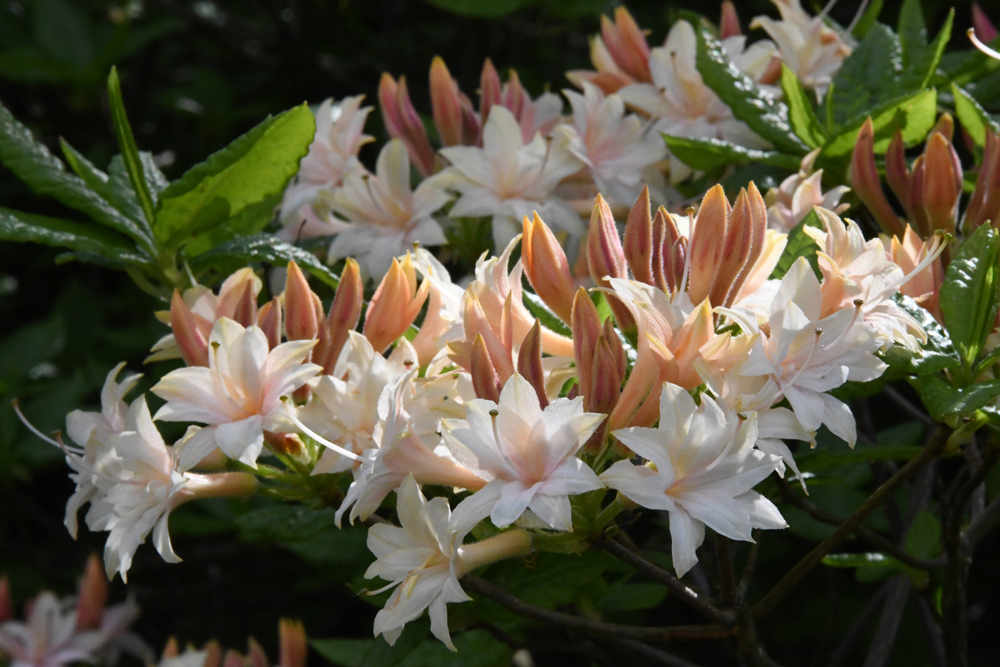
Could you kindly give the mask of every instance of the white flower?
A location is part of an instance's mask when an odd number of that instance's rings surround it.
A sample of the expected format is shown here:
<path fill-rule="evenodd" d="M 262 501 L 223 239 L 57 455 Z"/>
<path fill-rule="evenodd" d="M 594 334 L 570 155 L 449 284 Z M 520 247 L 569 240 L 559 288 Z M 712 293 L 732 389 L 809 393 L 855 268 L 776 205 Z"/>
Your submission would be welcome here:
<path fill-rule="evenodd" d="M 572 531 L 572 515 L 568 496 L 603 488 L 594 471 L 575 455 L 604 419 L 606 415 L 583 412 L 582 397 L 555 400 L 542 411 L 536 392 L 527 380 L 515 373 L 506 383 L 500 395 L 499 404 L 483 399 L 470 400 L 466 406 L 466 421 L 444 421 L 444 439 L 454 453 L 465 449 L 475 457 L 477 468 L 492 480 L 467 501 L 480 508 L 483 517 L 488 515 L 496 526 L 503 528 L 514 522 L 528 509 L 555 530 Z"/>
<path fill-rule="evenodd" d="M 578 171 L 584 164 L 569 150 L 569 136 L 558 132 L 549 143 L 538 133 L 525 145 L 517 120 L 509 110 L 499 105 L 493 105 L 483 132 L 483 148 L 458 146 L 441 149 L 441 153 L 453 166 L 441 173 L 442 177 L 450 180 L 450 186 L 461 194 L 449 214 L 454 217 L 491 217 L 496 248 L 505 247 L 520 229 L 523 216 L 537 212 L 551 225 L 576 236 L 583 235 L 584 228 L 579 216 L 566 202 L 552 195 L 553 189 L 566 177 Z"/>
<path fill-rule="evenodd" d="M 368 532 L 368 546 L 378 559 L 365 573 L 366 578 L 378 577 L 391 582 L 387 588 L 395 586 L 396 590 L 376 616 L 374 624 L 374 636 L 383 635 L 389 644 L 393 645 L 407 623 L 415 619 L 429 608 L 432 633 L 452 650 L 456 650 L 451 640 L 447 620 L 447 604 L 467 601 L 471 599 L 462 589 L 458 579 L 463 574 L 458 561 L 459 549 L 465 536 L 478 521 L 464 513 L 452 512 L 446 499 L 439 497 L 427 502 L 412 475 L 406 476 L 397 492 L 397 511 L 401 527 L 384 524 L 373 525 Z"/>
<path fill-rule="evenodd" d="M 331 263 L 348 256 L 356 258 L 364 275 L 376 278 L 384 275 L 394 257 L 412 248 L 414 243 L 429 246 L 444 244 L 446 240 L 441 225 L 431 216 L 447 203 L 450 197 L 444 188 L 444 181 L 439 176 L 426 179 L 414 191 L 410 184 L 410 161 L 404 143 L 394 138 L 381 149 L 373 175 L 362 169 L 351 170 L 345 177 L 343 185 L 332 192 L 330 202 L 333 211 L 348 222 L 332 217 L 338 235 L 329 248 L 328 259 Z"/>
<path fill-rule="evenodd" d="M 347 172 L 360 166 L 356 155 L 364 144 L 373 141 L 373 137 L 363 134 L 364 125 L 372 107 L 360 107 L 363 96 L 346 97 L 335 105 L 332 98 L 324 101 L 316 111 L 316 131 L 308 153 L 302 160 L 296 177 L 286 190 L 281 206 L 281 218 L 284 226 L 278 235 L 286 241 L 334 234 L 338 229 L 323 220 L 329 211 L 329 196 L 333 189 L 341 184 Z"/>
<path fill-rule="evenodd" d="M 821 102 L 834 76 L 851 50 L 838 33 L 825 25 L 823 16 L 810 16 L 802 8 L 799 0 L 772 0 L 781 14 L 782 20 L 776 21 L 766 16 L 756 16 L 750 24 L 751 28 L 763 28 L 777 45 L 785 64 L 797 75 L 804 87 L 813 89 Z"/>
<path fill-rule="evenodd" d="M 570 137 L 569 150 L 586 164 L 599 192 L 616 204 L 629 206 L 637 199 L 644 184 L 664 180 L 653 165 L 666 157 L 666 147 L 655 133 L 649 133 L 650 125 L 633 114 L 626 114 L 623 100 L 617 95 L 604 95 L 596 85 L 583 81 L 583 95 L 570 90 L 563 91 L 573 108 L 572 125 L 560 125 L 555 132 L 566 132 Z"/>
<path fill-rule="evenodd" d="M 45 591 L 36 596 L 32 602 L 30 613 L 25 622 L 10 621 L 0 624 L 0 656 L 6 656 L 10 661 L 10 667 L 61 667 L 80 662 L 96 662 L 98 652 L 108 639 L 106 634 L 97 629 L 78 631 L 76 627 L 77 616 L 72 599 L 62 602 L 51 592 Z"/>
<path fill-rule="evenodd" d="M 733 413 L 725 411 L 709 396 L 702 395 L 699 407 L 683 388 L 665 382 L 660 399 L 660 417 L 658 428 L 628 428 L 612 433 L 627 447 L 648 461 L 648 465 L 636 465 L 624 460 L 617 462 L 601 475 L 601 480 L 639 505 L 669 512 L 673 564 L 680 577 L 697 563 L 696 549 L 703 543 L 706 524 L 720 534 L 735 540 L 752 541 L 752 528 L 778 529 L 787 526 L 775 505 L 751 489 L 775 470 L 781 459 L 753 448 L 758 432 L 755 414 L 743 421 Z"/>
<path fill-rule="evenodd" d="M 446 360 L 447 343 L 462 339 L 464 333 L 463 324 L 463 310 L 462 306 L 464 291 L 459 285 L 453 283 L 447 270 L 429 251 L 418 247 L 413 253 L 413 262 L 415 269 L 430 282 L 426 314 L 420 326 L 420 330 L 412 342 L 414 348 L 417 352 L 421 367 L 427 366 L 435 360 Z"/>
<path fill-rule="evenodd" d="M 840 204 L 841 197 L 851 189 L 845 186 L 837 186 L 824 193 L 822 189 L 822 169 L 812 171 L 813 163 L 821 150 L 817 149 L 803 158 L 799 172 L 788 177 L 776 188 L 769 190 L 764 198 L 768 206 L 767 214 L 769 227 L 787 234 L 817 206 L 839 213 L 847 209 L 848 204 Z"/>
<path fill-rule="evenodd" d="M 321 370 L 320 366 L 304 362 L 315 340 L 288 341 L 270 350 L 265 334 L 256 325 L 246 329 L 231 319 L 222 317 L 213 328 L 209 340 L 209 367 L 188 367 L 169 372 L 151 391 L 168 402 L 157 412 L 156 419 L 167 421 L 187 421 L 208 424 L 212 427 L 185 451 L 185 467 L 192 466 L 216 446 L 228 456 L 254 467 L 263 446 L 263 431 L 287 432 L 293 429 L 282 397 L 289 395 Z"/>

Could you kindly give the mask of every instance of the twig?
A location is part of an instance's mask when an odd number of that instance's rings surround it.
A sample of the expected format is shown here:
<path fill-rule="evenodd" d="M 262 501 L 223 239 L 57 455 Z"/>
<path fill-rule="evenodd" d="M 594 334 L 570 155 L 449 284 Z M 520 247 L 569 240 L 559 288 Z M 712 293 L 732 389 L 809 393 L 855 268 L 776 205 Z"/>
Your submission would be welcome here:
<path fill-rule="evenodd" d="M 912 586 L 909 575 L 904 574 L 895 576 L 889 583 L 889 587 L 878 624 L 863 667 L 883 667 L 891 656 L 894 648 L 899 627 Z"/>
<path fill-rule="evenodd" d="M 943 642 L 941 636 L 941 630 L 934 618 L 934 614 L 928 602 L 922 596 L 914 595 L 914 610 L 923 636 L 927 644 L 934 667 L 945 667 L 946 661 Z"/>
<path fill-rule="evenodd" d="M 903 483 L 938 455 L 944 447 L 951 432 L 949 428 L 940 425 L 937 434 L 930 444 L 881 486 L 832 534 L 801 559 L 771 590 L 752 610 L 754 616 L 759 617 L 772 609 L 798 582 L 805 574 L 845 539 L 887 499 Z"/>
<path fill-rule="evenodd" d="M 735 619 L 734 615 L 717 608 L 703 596 L 697 593 L 667 571 L 628 549 L 614 540 L 607 540 L 594 546 L 606 550 L 619 559 L 631 565 L 647 576 L 664 585 L 677 597 L 710 620 L 723 625 L 731 625 Z"/>
<path fill-rule="evenodd" d="M 602 622 L 562 612 L 545 609 L 522 600 L 490 582 L 468 574 L 461 581 L 463 587 L 468 591 L 478 593 L 505 607 L 516 614 L 544 622 L 603 636 L 644 641 L 659 641 L 666 642 L 686 640 L 703 640 L 720 639 L 730 636 L 732 632 L 730 628 L 714 625 L 698 625 L 663 627 L 641 627 Z"/>
<path fill-rule="evenodd" d="M 934 423 L 924 411 L 920 409 L 912 403 L 896 389 L 890 386 L 885 386 L 882 392 L 912 418 L 927 425 L 933 425 Z"/>
<path fill-rule="evenodd" d="M 944 565 L 944 560 L 923 560 L 914 557 L 882 535 L 859 524 L 853 532 L 858 536 L 880 550 L 884 551 L 903 563 L 915 568 L 925 570 L 941 569 Z M 781 478 L 775 478 L 779 490 L 786 501 L 790 504 L 802 510 L 815 519 L 829 525 L 838 526 L 843 525 L 843 519 L 816 505 L 799 494 Z"/>
<path fill-rule="evenodd" d="M 971 554 L 975 546 L 1000 523 L 1000 495 L 986 506 L 979 516 L 970 523 L 962 535 L 962 548 L 966 553 Z"/>

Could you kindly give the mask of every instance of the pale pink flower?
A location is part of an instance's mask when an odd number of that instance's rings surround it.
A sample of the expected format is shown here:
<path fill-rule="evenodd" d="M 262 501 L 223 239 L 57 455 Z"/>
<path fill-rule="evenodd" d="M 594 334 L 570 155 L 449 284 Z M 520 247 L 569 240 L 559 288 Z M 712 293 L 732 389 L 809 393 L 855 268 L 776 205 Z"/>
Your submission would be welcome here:
<path fill-rule="evenodd" d="M 698 406 L 684 388 L 667 383 L 660 394 L 660 416 L 657 428 L 627 428 L 613 433 L 625 446 L 649 462 L 643 466 L 626 460 L 618 461 L 600 476 L 602 481 L 634 502 L 647 508 L 668 511 L 673 565 L 680 577 L 697 563 L 696 549 L 703 543 L 706 525 L 730 539 L 752 542 L 752 528 L 777 529 L 787 526 L 778 509 L 766 498 L 751 489 L 776 469 L 781 459 L 753 448 L 758 435 L 756 415 L 752 414 L 745 420 L 725 409 L 704 393 Z"/>
<path fill-rule="evenodd" d="M 75 663 L 96 661 L 98 652 L 107 641 L 107 635 L 96 629 L 79 631 L 76 626 L 77 615 L 72 599 L 62 603 L 52 592 L 44 591 L 35 597 L 31 605 L 31 611 L 25 622 L 11 620 L 0 625 L 0 655 L 8 657 L 11 667 L 63 667 Z"/>
<path fill-rule="evenodd" d="M 813 171 L 813 163 L 821 150 L 817 149 L 803 158 L 799 172 L 788 177 L 776 188 L 770 189 L 764 197 L 768 207 L 768 226 L 783 233 L 789 232 L 817 206 L 827 209 L 839 214 L 848 208 L 848 204 L 841 204 L 840 199 L 851 189 L 845 186 L 836 186 L 824 193 L 822 189 L 823 169 Z"/>

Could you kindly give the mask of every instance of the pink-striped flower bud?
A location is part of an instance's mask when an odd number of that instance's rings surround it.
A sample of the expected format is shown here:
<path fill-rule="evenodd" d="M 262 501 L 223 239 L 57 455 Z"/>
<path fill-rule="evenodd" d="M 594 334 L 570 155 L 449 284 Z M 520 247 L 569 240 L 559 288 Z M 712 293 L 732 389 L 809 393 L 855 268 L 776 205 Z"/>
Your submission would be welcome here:
<path fill-rule="evenodd" d="M 653 256 L 653 225 L 648 186 L 644 186 L 638 198 L 630 210 L 626 224 L 623 243 L 623 253 L 635 280 L 651 285 L 655 284 L 653 280 L 652 260 Z"/>
<path fill-rule="evenodd" d="M 252 636 L 248 641 L 248 652 L 246 657 L 247 667 L 270 667 L 270 662 L 263 648 Z"/>
<path fill-rule="evenodd" d="M 108 583 L 100 558 L 95 554 L 91 554 L 88 559 L 83 576 L 80 581 L 78 589 L 76 631 L 93 630 L 99 628 L 107 599 L 108 591 Z"/>
<path fill-rule="evenodd" d="M 730 206 L 721 185 L 716 185 L 708 191 L 703 199 L 691 232 L 690 249 L 691 255 L 687 291 L 693 303 L 697 305 L 710 296 L 711 290 L 722 264 L 727 221 Z"/>
<path fill-rule="evenodd" d="M 906 149 L 901 130 L 897 129 L 888 147 L 885 165 L 887 182 L 899 201 L 903 204 L 908 216 L 912 219 L 912 214 L 909 209 L 910 193 L 910 171 L 906 161 L 905 153 Z"/>
<path fill-rule="evenodd" d="M 358 263 L 352 258 L 348 258 L 342 271 L 337 289 L 328 314 L 323 323 L 321 341 L 314 356 L 317 362 L 323 366 L 325 374 L 331 374 L 351 331 L 355 330 L 359 320 L 363 304 L 363 284 Z"/>
<path fill-rule="evenodd" d="M 283 310 L 279 299 L 275 297 L 260 309 L 257 320 L 257 324 L 261 329 L 267 338 L 270 350 L 276 347 L 281 343 L 283 321 Z"/>
<path fill-rule="evenodd" d="M 930 234 L 938 229 L 954 235 L 958 211 L 958 205 L 962 192 L 963 171 L 957 154 L 952 144 L 942 132 L 934 132 L 928 141 L 925 153 L 926 159 L 925 166 L 923 203 L 930 227 Z"/>
<path fill-rule="evenodd" d="M 997 37 L 998 33 L 996 28 L 989 19 L 978 3 L 973 2 L 971 11 L 972 15 L 972 24 L 979 39 L 984 42 L 988 43 Z"/>
<path fill-rule="evenodd" d="M 734 4 L 730 0 L 726 0 L 722 3 L 719 27 L 720 33 L 720 39 L 724 40 L 730 37 L 742 35 L 742 32 L 739 18 Z"/>
<path fill-rule="evenodd" d="M 404 76 L 397 81 L 387 73 L 383 73 L 379 86 L 378 97 L 386 129 L 391 136 L 400 139 L 405 144 L 413 164 L 420 174 L 425 177 L 435 172 L 435 156 L 424 127 L 409 97 Z"/>
<path fill-rule="evenodd" d="M 252 282 L 246 281 L 242 283 L 242 289 L 240 293 L 234 309 L 232 319 L 245 327 L 253 326 L 256 323 L 258 312 L 256 291 Z"/>
<path fill-rule="evenodd" d="M 451 146 L 463 144 L 463 114 L 459 88 L 441 57 L 437 56 L 433 59 L 430 71 L 430 91 L 433 121 L 437 129 L 443 146 Z"/>
<path fill-rule="evenodd" d="M 607 342 L 614 359 L 619 377 L 624 379 L 627 371 L 627 356 L 624 347 L 611 319 L 609 318 L 604 321 L 602 328 L 602 335 Z"/>
<path fill-rule="evenodd" d="M 566 323 L 570 323 L 574 293 L 574 285 L 565 253 L 558 241 L 536 212 L 531 219 L 526 215 L 523 220 L 523 233 L 521 245 L 524 271 L 538 296 Z"/>
<path fill-rule="evenodd" d="M 609 342 L 602 334 L 596 341 L 591 369 L 590 386 L 584 397 L 584 407 L 586 411 L 610 414 L 613 410 L 621 394 L 621 383 L 623 378 L 619 371 L 618 362 Z"/>
<path fill-rule="evenodd" d="M 485 124 L 493 105 L 502 103 L 502 99 L 503 93 L 501 80 L 495 67 L 488 57 L 484 62 L 481 74 L 480 83 L 480 107 L 479 111 L 481 124 Z"/>
<path fill-rule="evenodd" d="M 892 235 L 900 236 L 903 232 L 903 225 L 884 195 L 874 156 L 874 131 L 872 121 L 868 117 L 859 132 L 852 156 L 850 174 L 852 189 L 872 213 L 882 228 Z"/>
<path fill-rule="evenodd" d="M 727 222 L 721 260 L 709 297 L 710 303 L 714 305 L 725 305 L 728 295 L 744 267 L 750 252 L 752 242 L 753 222 L 746 189 L 741 189 Z"/>
<path fill-rule="evenodd" d="M 11 596 L 8 577 L 5 575 L 0 578 L 0 624 L 12 619 L 14 616 L 14 608 Z"/>
<path fill-rule="evenodd" d="M 988 220 L 993 221 L 993 225 L 997 227 L 1000 216 L 1000 139 L 991 129 L 987 128 L 985 139 L 983 158 L 975 189 L 966 208 L 963 220 L 963 230 L 968 234 L 973 231 Z"/>
<path fill-rule="evenodd" d="M 418 287 L 415 270 L 413 266 L 411 257 L 408 252 L 402 264 L 394 258 L 389 270 L 377 289 L 369 305 L 366 315 L 363 333 L 376 351 L 382 352 L 386 349 L 407 330 L 417 317 L 429 291 L 429 281 L 425 279 Z"/>
<path fill-rule="evenodd" d="M 498 375 L 492 361 L 483 336 L 481 334 L 476 336 L 471 348 L 470 371 L 473 387 L 478 398 L 497 402 L 502 388 Z"/>
<path fill-rule="evenodd" d="M 594 352 L 598 339 L 601 335 L 601 324 L 599 315 L 595 306 L 586 290 L 582 287 L 577 290 L 573 303 L 571 322 L 574 356 L 579 380 L 580 392 L 586 392 L 590 386 L 591 380 L 590 376 Z"/>
<path fill-rule="evenodd" d="M 606 278 L 627 278 L 627 268 L 625 256 L 618 234 L 616 225 L 609 206 L 599 193 L 596 197 L 590 220 L 587 243 L 587 261 L 591 276 L 599 286 L 606 287 L 610 284 Z"/>
<path fill-rule="evenodd" d="M 532 327 L 522 341 L 518 352 L 517 371 L 534 389 L 538 398 L 540 406 L 543 410 L 549 403 L 545 389 L 545 380 L 542 362 L 542 340 L 540 320 L 536 318 Z M 489 399 L 496 401 L 500 399 Z"/>
<path fill-rule="evenodd" d="M 925 167 L 926 161 L 926 154 L 922 154 L 914 160 L 910 174 L 909 189 L 909 198 L 905 206 L 922 237 L 931 235 L 931 229 L 924 205 L 924 197 L 925 191 L 924 186 L 926 171 Z"/>
<path fill-rule="evenodd" d="M 185 303 L 179 291 L 175 289 L 171 299 L 170 316 L 170 322 L 175 341 L 187 366 L 208 366 L 208 343 L 206 338 L 199 329 L 193 313 Z"/>
<path fill-rule="evenodd" d="M 304 274 L 295 261 L 289 261 L 287 268 L 286 281 L 284 293 L 285 319 L 285 329 L 288 340 L 312 340 L 317 338 L 322 317 L 322 305 L 317 295 L 312 291 Z"/>
<path fill-rule="evenodd" d="M 615 11 L 615 20 L 613 24 L 609 18 L 602 15 L 601 26 L 601 36 L 608 51 L 617 65 L 636 81 L 651 83 L 652 79 L 649 66 L 650 50 L 643 32 L 625 7 L 618 7 Z"/>
<path fill-rule="evenodd" d="M 279 620 L 279 654 L 278 667 L 306 667 L 307 649 L 307 637 L 303 623 L 299 620 L 283 618 Z"/>

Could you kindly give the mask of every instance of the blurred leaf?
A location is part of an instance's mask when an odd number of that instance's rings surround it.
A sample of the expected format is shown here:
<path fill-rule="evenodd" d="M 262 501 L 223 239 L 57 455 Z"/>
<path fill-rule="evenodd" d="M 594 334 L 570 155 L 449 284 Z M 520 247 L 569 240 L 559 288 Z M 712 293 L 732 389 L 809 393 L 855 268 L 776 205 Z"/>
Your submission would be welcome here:
<path fill-rule="evenodd" d="M 371 639 L 314 639 L 309 641 L 309 645 L 324 658 L 332 664 L 338 667 L 362 667 L 362 661 L 375 642 L 381 640 Z"/>
<path fill-rule="evenodd" d="M 157 238 L 171 247 L 178 247 L 194 235 L 216 227 L 237 215 L 245 208 L 283 191 L 288 181 L 297 173 L 300 160 L 307 152 L 315 131 L 315 121 L 312 111 L 304 104 L 276 116 L 271 117 L 188 171 L 160 193 L 160 202 L 154 227 Z"/>
<path fill-rule="evenodd" d="M 764 151 L 742 147 L 722 140 L 713 138 L 680 137 L 663 134 L 663 137 L 671 153 L 682 162 L 693 169 L 700 171 L 706 171 L 731 164 L 757 163 L 782 167 L 793 170 L 799 169 L 800 158 L 775 151 Z"/>
<path fill-rule="evenodd" d="M 858 19 L 852 31 L 852 35 L 858 39 L 863 39 L 875 24 L 883 7 L 884 0 L 873 0 L 865 10 L 863 15 Z"/>
<path fill-rule="evenodd" d="M 913 90 L 926 87 L 935 73 L 940 62 L 945 48 L 950 39 L 954 17 L 954 8 L 952 7 L 933 42 L 923 48 L 915 48 L 915 45 L 904 51 L 904 75 L 902 84 L 908 89 Z"/>
<path fill-rule="evenodd" d="M 940 291 L 940 306 L 950 337 L 967 365 L 972 364 L 993 328 L 1000 306 L 1000 237 L 990 225 L 982 225 L 965 241 L 957 254 L 948 265 Z"/>
<path fill-rule="evenodd" d="M 985 144 L 986 130 L 990 129 L 995 133 L 1000 133 L 1000 124 L 990 117 L 977 101 L 969 95 L 960 87 L 953 83 L 952 88 L 956 114 L 962 126 L 972 139 L 976 146 L 983 148 Z"/>
<path fill-rule="evenodd" d="M 39 243 L 52 246 L 69 248 L 74 251 L 95 254 L 123 267 L 148 265 L 149 261 L 146 257 L 138 254 L 121 236 L 97 226 L 0 208 L 0 240 Z"/>
<path fill-rule="evenodd" d="M 609 566 L 609 555 L 603 552 L 589 551 L 579 555 L 569 554 L 539 553 L 534 556 L 534 565 L 526 567 L 522 559 L 502 562 L 492 566 L 485 577 L 510 593 L 530 603 L 549 608 L 568 603 L 587 590 L 592 582 L 601 576 Z"/>
<path fill-rule="evenodd" d="M 800 468 L 812 472 L 823 470 L 850 463 L 874 461 L 890 461 L 909 460 L 919 455 L 923 448 L 915 445 L 894 444 L 862 446 L 846 450 L 829 450 L 818 452 L 814 454 L 807 452 L 798 457 Z"/>
<path fill-rule="evenodd" d="M 446 11 L 463 16 L 482 18 L 498 18 L 514 12 L 521 8 L 535 4 L 539 0 L 491 0 L 487 1 L 479 0 L 424 0 L 428 3 Z"/>
<path fill-rule="evenodd" d="M 94 46 L 90 31 L 90 25 L 85 15 L 72 4 L 63 0 L 39 0 L 34 8 L 35 32 L 37 41 L 51 57 L 79 69 L 83 69 L 94 60 Z"/>
<path fill-rule="evenodd" d="M 911 146 L 923 140 L 933 127 L 937 117 L 937 95 L 933 88 L 893 99 L 870 111 L 875 135 L 874 152 L 885 153 L 891 140 L 897 129 L 901 131 L 905 145 Z M 857 118 L 846 129 L 842 129 L 823 146 L 822 155 L 827 158 L 839 158 L 847 156 L 852 152 L 860 129 L 868 115 Z"/>
<path fill-rule="evenodd" d="M 108 96 L 114 130 L 124 164 L 134 191 L 144 215 L 145 220 L 152 226 L 154 222 L 154 209 L 156 205 L 149 187 L 137 146 L 126 114 L 122 98 L 120 82 L 116 68 L 112 67 L 108 80 Z"/>
<path fill-rule="evenodd" d="M 539 319 L 542 325 L 556 332 L 565 336 L 571 336 L 571 331 L 568 325 L 563 322 L 555 313 L 551 311 L 541 298 L 532 291 L 525 289 L 523 293 L 524 304 L 532 316 Z"/>
<path fill-rule="evenodd" d="M 429 633 L 429 623 L 425 617 L 413 622 L 407 623 L 402 633 L 391 647 L 382 637 L 376 639 L 365 654 L 359 664 L 365 667 L 394 667 L 400 664 L 422 644 Z"/>
<path fill-rule="evenodd" d="M 147 246 L 151 239 L 142 225 L 124 215 L 87 186 L 83 179 L 66 172 L 62 162 L 52 155 L 44 145 L 34 139 L 30 131 L 15 119 L 7 109 L 0 104 L 0 162 L 37 193 L 52 196 L 65 205 L 87 215 L 95 221 L 126 235 Z"/>
<path fill-rule="evenodd" d="M 872 583 L 883 580 L 898 574 L 911 573 L 913 569 L 893 557 L 880 552 L 872 553 L 855 553 L 831 554 L 823 558 L 822 563 L 828 567 L 843 568 L 856 568 L 855 576 L 858 581 L 864 583 Z"/>
<path fill-rule="evenodd" d="M 190 259 L 190 266 L 196 271 L 202 271 L 213 267 L 221 259 L 230 259 L 239 262 L 265 262 L 285 267 L 288 261 L 293 260 L 301 267 L 331 287 L 336 288 L 339 279 L 330 270 L 311 253 L 294 245 L 281 241 L 269 234 L 259 234 L 251 236 L 242 236 L 221 244 Z"/>
<path fill-rule="evenodd" d="M 453 635 L 453 641 L 457 649 L 457 653 L 451 651 L 435 638 L 427 637 L 398 662 L 385 664 L 396 664 L 400 667 L 505 667 L 510 664 L 511 650 L 485 630 L 480 629 Z M 338 667 L 369 667 L 374 656 L 368 655 L 380 643 L 385 644 L 381 639 L 330 639 L 310 641 L 310 645 L 322 656 Z"/>
<path fill-rule="evenodd" d="M 922 510 L 915 517 L 906 538 L 905 551 L 917 559 L 932 559 L 942 552 L 941 534 L 942 530 L 940 522 L 934 514 L 927 510 Z"/>
<path fill-rule="evenodd" d="M 789 232 L 785 248 L 770 277 L 772 279 L 781 279 L 799 258 L 804 257 L 808 260 L 818 278 L 822 277 L 819 271 L 816 253 L 820 248 L 816 243 L 803 229 L 808 226 L 818 229 L 824 229 L 822 220 L 817 213 L 813 210 Z"/>
<path fill-rule="evenodd" d="M 332 508 L 314 509 L 301 505 L 283 504 L 251 510 L 238 517 L 235 522 L 247 540 L 269 540 L 278 542 L 302 540 L 313 536 L 321 531 L 335 527 L 335 512 Z"/>
<path fill-rule="evenodd" d="M 812 101 L 803 88 L 796 74 L 786 65 L 782 63 L 781 86 L 788 109 L 790 123 L 792 128 L 798 137 L 811 148 L 817 148 L 823 145 L 827 138 L 824 130 L 814 111 Z"/>
<path fill-rule="evenodd" d="M 756 83 L 732 64 L 720 41 L 714 36 L 711 24 L 703 19 L 696 29 L 697 37 L 697 68 L 707 86 L 713 90 L 732 110 L 735 117 L 744 122 L 756 133 L 774 145 L 778 150 L 796 155 L 804 155 L 808 150 L 808 146 L 802 142 L 793 130 L 788 117 L 788 109 L 784 104 L 761 92 Z"/>
<path fill-rule="evenodd" d="M 667 596 L 667 589 L 662 585 L 646 583 L 619 583 L 611 587 L 608 594 L 598 601 L 598 607 L 604 612 L 630 611 L 653 608 L 660 604 Z"/>

